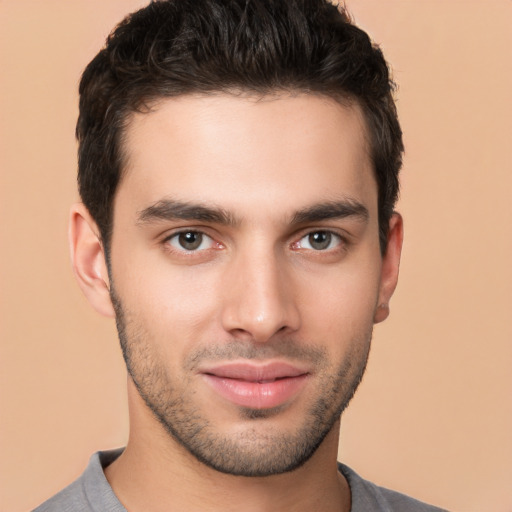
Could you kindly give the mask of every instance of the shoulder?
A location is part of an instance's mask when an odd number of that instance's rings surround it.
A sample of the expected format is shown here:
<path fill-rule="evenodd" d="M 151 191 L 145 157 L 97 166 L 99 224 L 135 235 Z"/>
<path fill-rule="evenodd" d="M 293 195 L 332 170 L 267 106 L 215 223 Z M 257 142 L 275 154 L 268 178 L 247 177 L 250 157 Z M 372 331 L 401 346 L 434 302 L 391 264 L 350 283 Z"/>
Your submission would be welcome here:
<path fill-rule="evenodd" d="M 83 484 L 82 477 L 81 477 L 36 508 L 33 512 L 52 512 L 58 510 L 64 512 L 88 512 L 92 509 L 87 506 L 87 500 Z"/>
<path fill-rule="evenodd" d="M 352 503 L 351 512 L 438 512 L 447 512 L 446 510 L 424 503 L 403 494 L 376 485 L 360 477 L 357 473 L 347 466 L 339 464 L 339 469 L 347 480 L 351 489 L 352 499 Z"/>
<path fill-rule="evenodd" d="M 98 452 L 93 455 L 84 473 L 76 480 L 68 486 L 33 510 L 33 512 L 88 512 L 108 510 L 112 512 L 127 512 L 118 500 L 105 477 L 103 469 L 119 456 L 122 450 L 114 450 L 106 452 Z"/>

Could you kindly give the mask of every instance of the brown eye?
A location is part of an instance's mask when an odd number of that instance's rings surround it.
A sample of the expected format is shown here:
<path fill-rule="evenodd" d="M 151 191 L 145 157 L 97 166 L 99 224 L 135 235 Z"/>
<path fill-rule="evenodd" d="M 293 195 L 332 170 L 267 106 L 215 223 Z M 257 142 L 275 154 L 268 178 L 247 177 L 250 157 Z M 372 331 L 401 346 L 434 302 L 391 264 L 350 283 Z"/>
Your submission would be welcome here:
<path fill-rule="evenodd" d="M 311 247 L 316 250 L 324 250 L 328 248 L 331 243 L 332 237 L 331 233 L 323 231 L 318 231 L 320 232 L 315 232 L 308 235 L 308 240 Z"/>
<path fill-rule="evenodd" d="M 182 251 L 195 251 L 207 249 L 212 247 L 213 241 L 210 237 L 199 231 L 183 231 L 172 236 L 168 239 L 168 243 L 175 249 Z"/>
<path fill-rule="evenodd" d="M 341 237 L 335 233 L 328 231 L 320 230 L 311 232 L 302 238 L 298 243 L 298 247 L 309 250 L 322 251 L 332 249 L 338 246 L 342 243 Z"/>
<path fill-rule="evenodd" d="M 178 236 L 178 240 L 181 247 L 187 250 L 194 250 L 201 246 L 202 240 L 202 234 L 195 232 L 187 232 L 185 233 L 180 233 Z"/>

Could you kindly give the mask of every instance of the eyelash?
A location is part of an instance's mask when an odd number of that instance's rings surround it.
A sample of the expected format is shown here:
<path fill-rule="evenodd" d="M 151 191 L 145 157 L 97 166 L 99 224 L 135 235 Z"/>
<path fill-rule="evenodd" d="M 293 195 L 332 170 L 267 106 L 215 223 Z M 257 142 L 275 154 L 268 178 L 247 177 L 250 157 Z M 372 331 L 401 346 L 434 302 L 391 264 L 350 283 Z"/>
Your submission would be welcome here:
<path fill-rule="evenodd" d="M 202 230 L 198 229 L 185 229 L 173 233 L 164 239 L 163 243 L 169 251 L 179 253 L 188 257 L 192 257 L 213 249 L 214 250 L 222 249 L 224 246 Z M 330 254 L 347 248 L 349 242 L 347 238 L 336 232 L 328 229 L 315 229 L 307 232 L 289 246 L 296 251 L 310 251 L 320 254 Z M 171 243 L 174 239 L 179 245 L 179 237 L 191 234 L 201 236 L 198 247 L 187 248 L 182 246 L 180 248 Z M 312 240 L 310 238 L 320 234 L 325 235 L 328 239 L 316 243 L 327 243 L 327 247 L 320 249 L 315 249 L 311 246 Z M 205 237 L 210 240 L 208 248 L 199 249 L 205 243 Z M 310 247 L 303 247 L 303 243 L 308 243 Z M 335 242 L 335 247 L 329 247 Z"/>
<path fill-rule="evenodd" d="M 222 248 L 222 244 L 216 242 L 213 238 L 203 231 L 196 229 L 187 229 L 175 232 L 165 238 L 163 242 L 170 250 L 178 252 L 183 254 L 192 255 L 211 249 L 218 249 Z M 179 237 L 182 236 L 189 235 L 190 234 L 199 235 L 201 239 L 198 246 L 188 249 L 182 246 L 180 247 L 173 246 L 172 241 L 175 240 L 179 243 Z M 205 242 L 205 238 L 209 239 L 211 247 L 200 249 L 199 248 Z"/>
<path fill-rule="evenodd" d="M 340 247 L 347 245 L 347 239 L 335 232 L 327 229 L 319 229 L 317 230 L 310 231 L 301 237 L 298 241 L 293 243 L 292 247 L 298 250 L 309 250 L 320 253 L 330 253 L 340 249 Z M 310 238 L 321 234 L 326 237 L 326 240 L 314 241 Z M 326 244 L 326 247 L 318 249 L 311 247 L 312 243 Z M 301 244 L 304 240 L 311 246 L 308 248 L 301 247 Z M 334 247 L 330 246 L 335 243 Z"/>

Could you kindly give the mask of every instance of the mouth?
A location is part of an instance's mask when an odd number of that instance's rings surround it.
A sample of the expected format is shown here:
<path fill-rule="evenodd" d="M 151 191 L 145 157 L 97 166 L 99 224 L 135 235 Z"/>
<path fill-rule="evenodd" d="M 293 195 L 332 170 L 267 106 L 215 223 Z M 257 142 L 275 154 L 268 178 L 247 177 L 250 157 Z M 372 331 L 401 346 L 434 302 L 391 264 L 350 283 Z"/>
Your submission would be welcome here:
<path fill-rule="evenodd" d="M 301 391 L 310 375 L 308 371 L 287 363 L 273 362 L 259 365 L 242 362 L 236 362 L 203 369 L 200 373 L 210 387 L 225 400 L 235 405 L 255 409 L 268 409 L 280 406 L 290 401 Z"/>

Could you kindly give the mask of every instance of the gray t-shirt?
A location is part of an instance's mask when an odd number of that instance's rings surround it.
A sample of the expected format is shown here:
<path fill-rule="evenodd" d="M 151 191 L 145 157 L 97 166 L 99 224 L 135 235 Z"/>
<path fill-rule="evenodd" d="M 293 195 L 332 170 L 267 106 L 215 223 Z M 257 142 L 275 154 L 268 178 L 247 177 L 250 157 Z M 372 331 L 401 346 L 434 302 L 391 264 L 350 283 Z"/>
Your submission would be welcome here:
<path fill-rule="evenodd" d="M 104 474 L 103 469 L 111 463 L 122 453 L 122 449 L 95 453 L 91 458 L 87 468 L 81 476 L 67 487 L 35 509 L 34 512 L 126 512 L 126 510 L 115 495 Z M 351 512 L 446 512 L 445 510 L 425 504 L 407 496 L 375 485 L 363 479 L 347 466 L 339 463 L 339 469 L 347 480 L 350 486 L 352 503 Z"/>

